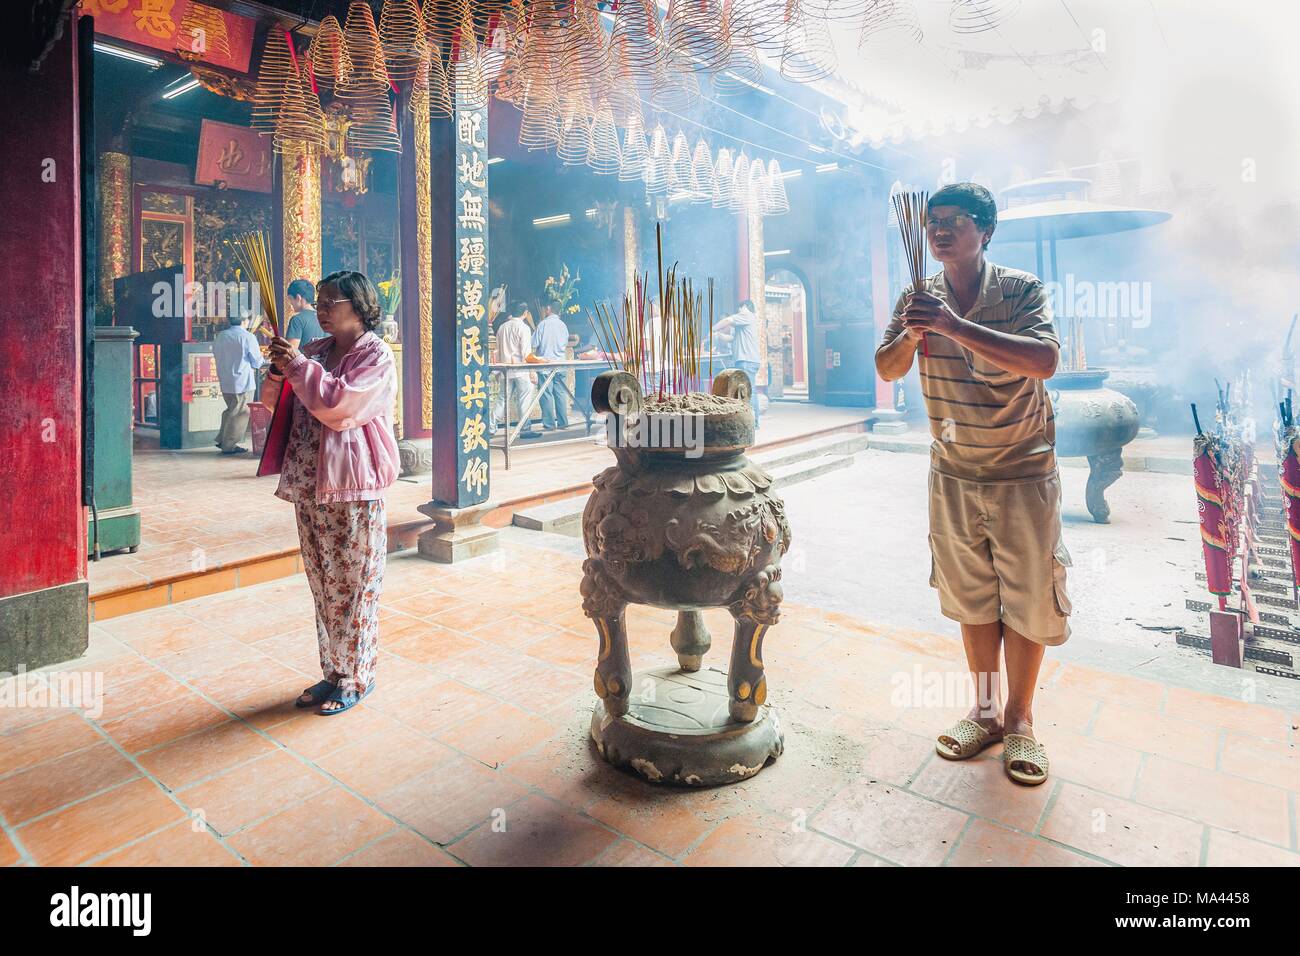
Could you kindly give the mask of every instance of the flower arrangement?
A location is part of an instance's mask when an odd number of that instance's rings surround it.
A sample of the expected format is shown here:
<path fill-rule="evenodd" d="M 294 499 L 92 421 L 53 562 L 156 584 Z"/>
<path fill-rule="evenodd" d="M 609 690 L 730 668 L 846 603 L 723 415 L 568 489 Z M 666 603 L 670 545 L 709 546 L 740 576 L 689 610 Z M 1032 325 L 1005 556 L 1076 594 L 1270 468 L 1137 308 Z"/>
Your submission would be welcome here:
<path fill-rule="evenodd" d="M 577 287 L 580 280 L 580 273 L 576 273 L 571 276 L 567 264 L 563 264 L 559 278 L 548 276 L 545 282 L 545 290 L 549 299 L 561 314 L 576 314 L 581 308 L 575 303 L 570 304 L 577 294 Z"/>
<path fill-rule="evenodd" d="M 401 291 L 400 272 L 394 272 L 390 280 L 377 283 L 381 310 L 384 315 L 396 315 L 401 303 Z"/>

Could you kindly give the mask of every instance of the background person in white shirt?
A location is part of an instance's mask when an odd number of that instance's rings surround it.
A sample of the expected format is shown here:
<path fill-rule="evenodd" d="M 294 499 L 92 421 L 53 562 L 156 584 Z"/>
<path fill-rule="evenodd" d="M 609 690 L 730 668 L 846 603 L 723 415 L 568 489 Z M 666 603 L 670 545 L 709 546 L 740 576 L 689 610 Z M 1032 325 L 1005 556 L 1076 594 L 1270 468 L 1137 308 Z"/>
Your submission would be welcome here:
<path fill-rule="evenodd" d="M 510 307 L 508 319 L 497 328 L 497 363 L 525 365 L 532 352 L 532 330 L 525 318 L 528 313 L 528 306 L 522 300 L 516 300 Z M 517 415 L 512 417 L 512 423 L 529 417 L 535 394 L 534 376 L 532 372 L 522 370 L 506 372 L 503 391 L 494 408 L 493 417 L 504 422 L 505 401 L 517 402 Z M 524 429 L 519 433 L 519 437 L 528 438 L 538 437 L 539 433 L 526 421 Z"/>
<path fill-rule="evenodd" d="M 755 307 L 752 300 L 747 299 L 740 302 L 737 312 L 723 319 L 714 325 L 714 333 L 733 330 L 732 347 L 732 364 L 747 373 L 751 383 L 751 398 L 755 429 L 759 427 L 759 399 L 756 381 L 761 361 Z"/>
<path fill-rule="evenodd" d="M 249 414 L 247 403 L 252 399 L 256 384 L 255 370 L 266 364 L 255 336 L 246 329 L 246 316 L 230 316 L 229 322 L 230 327 L 218 334 L 213 342 L 213 351 L 220 387 L 227 406 L 222 415 L 216 442 L 223 454 L 237 454 L 248 450 L 238 446 L 248 428 Z"/>

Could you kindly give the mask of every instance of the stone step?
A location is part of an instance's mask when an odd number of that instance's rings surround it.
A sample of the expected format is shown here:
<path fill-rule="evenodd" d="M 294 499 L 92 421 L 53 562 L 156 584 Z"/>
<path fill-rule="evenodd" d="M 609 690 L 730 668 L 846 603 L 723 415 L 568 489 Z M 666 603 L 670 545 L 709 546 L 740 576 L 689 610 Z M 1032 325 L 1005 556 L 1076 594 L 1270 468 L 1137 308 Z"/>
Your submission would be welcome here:
<path fill-rule="evenodd" d="M 514 512 L 512 522 L 515 526 L 531 530 L 563 534 L 573 534 L 580 529 L 582 515 L 590 495 L 586 494 L 545 504 L 527 506 Z"/>
<path fill-rule="evenodd" d="M 790 486 L 838 469 L 850 466 L 854 460 L 853 454 L 826 454 L 814 458 L 792 462 L 775 468 L 768 469 L 773 479 L 773 487 L 779 489 Z"/>
<path fill-rule="evenodd" d="M 869 448 L 871 436 L 863 431 L 854 433 L 838 433 L 821 436 L 794 444 L 754 453 L 750 456 L 753 461 L 769 471 L 794 462 L 822 456 L 827 454 L 852 455 Z"/>

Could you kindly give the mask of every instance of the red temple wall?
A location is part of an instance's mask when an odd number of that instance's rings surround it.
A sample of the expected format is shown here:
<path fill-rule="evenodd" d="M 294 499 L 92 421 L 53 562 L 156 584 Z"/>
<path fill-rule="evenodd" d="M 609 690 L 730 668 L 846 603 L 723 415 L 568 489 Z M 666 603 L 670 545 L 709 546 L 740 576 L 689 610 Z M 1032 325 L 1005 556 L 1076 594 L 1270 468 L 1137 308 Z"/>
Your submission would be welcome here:
<path fill-rule="evenodd" d="M 81 289 L 75 22 L 69 22 L 37 74 L 8 54 L 0 64 L 0 89 L 4 89 L 5 160 L 0 182 L 0 473 L 6 505 L 0 525 L 0 598 L 86 578 L 85 521 L 81 500 Z"/>

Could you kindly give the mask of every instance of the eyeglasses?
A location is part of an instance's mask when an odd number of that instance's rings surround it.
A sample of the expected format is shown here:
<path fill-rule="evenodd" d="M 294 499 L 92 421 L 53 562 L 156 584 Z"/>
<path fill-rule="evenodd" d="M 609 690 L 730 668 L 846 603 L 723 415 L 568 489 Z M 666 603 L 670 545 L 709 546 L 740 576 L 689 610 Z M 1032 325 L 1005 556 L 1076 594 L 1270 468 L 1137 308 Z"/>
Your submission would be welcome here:
<path fill-rule="evenodd" d="M 926 221 L 926 228 L 928 232 L 942 228 L 953 229 L 962 228 L 968 223 L 974 225 L 974 220 L 970 215 L 958 213 L 948 217 L 929 217 Z"/>
<path fill-rule="evenodd" d="M 341 299 L 328 299 L 322 298 L 317 301 L 318 309 L 323 306 L 328 308 L 337 305 L 351 301 L 345 298 Z"/>

